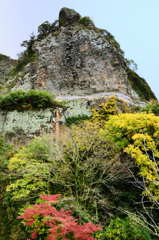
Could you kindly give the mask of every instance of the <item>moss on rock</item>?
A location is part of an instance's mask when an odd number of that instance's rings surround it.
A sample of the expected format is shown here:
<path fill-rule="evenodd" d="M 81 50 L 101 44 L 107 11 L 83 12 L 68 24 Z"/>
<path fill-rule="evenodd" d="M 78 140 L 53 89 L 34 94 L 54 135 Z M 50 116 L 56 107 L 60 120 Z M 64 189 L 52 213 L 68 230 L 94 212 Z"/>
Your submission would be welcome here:
<path fill-rule="evenodd" d="M 149 100 L 153 99 L 157 100 L 156 96 L 155 96 L 147 82 L 136 73 L 133 70 L 129 69 L 127 71 L 128 79 L 132 89 L 136 92 L 142 101 L 151 101 Z"/>

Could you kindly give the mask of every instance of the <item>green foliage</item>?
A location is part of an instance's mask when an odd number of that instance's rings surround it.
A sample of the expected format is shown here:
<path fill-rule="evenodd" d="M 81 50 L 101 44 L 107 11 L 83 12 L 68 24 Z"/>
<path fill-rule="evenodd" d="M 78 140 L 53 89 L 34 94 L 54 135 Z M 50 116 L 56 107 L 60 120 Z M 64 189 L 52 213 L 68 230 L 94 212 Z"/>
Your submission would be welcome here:
<path fill-rule="evenodd" d="M 50 163 L 52 160 L 55 153 L 54 147 L 49 138 L 35 138 L 32 142 L 26 145 L 26 147 L 22 147 L 20 151 L 12 158 L 10 159 L 8 167 L 12 176 L 14 176 L 13 180 L 7 187 L 7 192 L 10 192 L 13 200 L 30 199 L 36 198 L 40 194 L 44 194 L 49 193 L 50 186 L 49 179 L 51 179 Z"/>
<path fill-rule="evenodd" d="M 84 115 L 79 115 L 71 117 L 68 117 L 66 120 L 66 126 L 70 127 L 71 125 L 75 123 L 76 124 L 80 123 L 82 121 L 91 119 L 91 116 L 89 116 L 82 114 Z"/>
<path fill-rule="evenodd" d="M 11 211 L 8 211 L 3 205 L 3 204 L 5 197 L 6 191 L 6 187 L 9 181 L 9 171 L 7 166 L 8 166 L 9 159 L 15 154 L 14 146 L 11 144 L 5 142 L 5 137 L 4 136 L 0 137 L 0 197 L 1 195 L 0 200 L 0 240 L 1 238 L 1 234 L 6 236 L 7 235 L 9 224 L 10 226 L 8 215 L 9 214 L 11 220 L 11 215 L 12 215 Z M 13 220 L 12 223 L 13 225 Z"/>
<path fill-rule="evenodd" d="M 5 143 L 5 136 L 1 136 L 3 137 L 0 137 L 0 169 L 1 181 L 3 178 L 4 175 L 5 177 L 5 171 L 7 174 L 7 166 L 9 158 L 14 155 L 13 145 L 8 143 Z"/>
<path fill-rule="evenodd" d="M 142 107 L 138 106 L 132 106 L 131 109 L 131 113 L 136 113 L 141 112 Z"/>
<path fill-rule="evenodd" d="M 83 17 L 82 19 L 82 17 L 77 21 L 81 24 L 82 24 L 87 27 L 94 27 L 94 24 L 92 20 L 87 16 Z"/>
<path fill-rule="evenodd" d="M 10 171 L 10 176 L 11 180 L 7 187 L 7 194 L 9 194 L 9 198 L 14 200 L 18 200 L 18 201 L 27 199 L 36 199 L 39 194 L 45 194 L 49 193 L 51 176 L 51 172 L 50 165 L 53 160 L 56 151 L 55 150 L 54 145 L 50 140 L 50 138 L 42 138 L 38 137 L 40 138 L 35 138 L 32 142 L 23 147 L 11 158 L 9 162 L 8 167 Z"/>
<path fill-rule="evenodd" d="M 154 105 L 146 105 L 146 107 L 142 108 L 141 111 L 144 112 L 151 113 L 151 112 L 157 116 L 159 116 L 159 103 L 155 103 Z"/>
<path fill-rule="evenodd" d="M 37 138 L 24 148 L 23 148 L 12 158 L 11 158 L 8 166 L 11 173 L 12 179 L 11 183 L 7 187 L 7 193 L 10 193 L 10 197 L 15 201 L 32 199 L 36 199 L 36 196 L 40 194 L 55 194 L 59 192 L 63 193 L 66 198 L 62 207 L 74 208 L 74 212 L 82 223 L 84 219 L 98 221 L 98 217 L 106 219 L 105 215 L 98 216 L 101 211 L 105 212 L 105 208 L 107 208 L 109 204 L 103 191 L 103 187 L 110 178 L 112 179 L 116 177 L 108 174 L 114 162 L 112 158 L 114 151 L 114 146 L 109 144 L 109 141 L 100 139 L 99 134 L 100 125 L 96 123 L 86 122 L 81 126 L 74 126 L 70 134 L 58 142 L 56 139 L 56 145 L 51 138 Z M 69 195 L 72 198 L 68 199 Z"/>
<path fill-rule="evenodd" d="M 47 21 L 46 21 L 39 26 L 38 29 L 38 33 L 39 33 L 37 37 L 37 40 L 39 40 L 47 36 L 49 33 L 54 32 L 58 30 L 60 26 L 60 24 L 58 20 L 57 19 L 54 23 L 50 23 Z"/>
<path fill-rule="evenodd" d="M 128 217 L 124 219 L 117 218 L 113 220 L 112 219 L 109 225 L 102 231 L 97 234 L 96 237 L 97 240 L 136 240 L 151 240 L 151 237 L 146 227 L 142 226 L 128 218 Z"/>
<path fill-rule="evenodd" d="M 74 124 L 67 134 L 63 134 L 62 138 L 53 139 L 53 136 L 50 137 L 36 138 L 30 143 L 20 149 L 16 154 L 7 149 L 5 156 L 9 153 L 9 180 L 3 203 L 7 208 L 6 219 L 6 225 L 10 227 L 11 222 L 14 218 L 22 205 L 24 210 L 26 204 L 34 204 L 40 194 L 53 194 L 62 193 L 65 197 L 57 204 L 58 211 L 61 207 L 67 210 L 74 209 L 73 213 L 80 223 L 88 221 L 100 222 L 106 226 L 109 222 L 108 213 L 114 218 L 118 217 L 122 218 L 125 217 L 123 212 L 119 212 L 118 208 L 127 209 L 135 213 L 134 202 L 139 202 L 141 198 L 141 194 L 145 194 L 150 201 L 154 203 L 152 197 L 150 198 L 143 189 L 137 189 L 131 184 L 133 177 L 128 173 L 127 164 L 135 176 L 146 178 L 146 189 L 158 200 L 159 193 L 158 189 L 158 185 L 159 180 L 153 170 L 157 171 L 158 166 L 154 164 L 153 159 L 156 159 L 156 164 L 159 158 L 158 145 L 159 134 L 158 123 L 158 117 L 151 114 L 142 113 L 132 114 L 129 113 L 117 115 L 116 102 L 115 98 L 111 97 L 99 110 L 94 112 L 94 119 L 90 121 L 84 121 L 80 124 Z M 97 235 L 97 239 L 144 239 L 151 239 L 148 231 L 128 218 L 124 220 L 118 218 L 111 221 L 110 225 L 99 235 Z M 12 238 L 17 238 L 15 232 L 21 232 L 20 227 L 16 228 L 16 221 L 12 228 Z M 3 155 L 4 143 L 4 139 L 1 144 L 2 146 L 2 151 L 0 155 Z M 33 93 L 33 103 L 38 98 Z M 23 99 L 23 94 L 19 94 Z"/>
<path fill-rule="evenodd" d="M 47 93 L 48 92 L 42 91 L 30 90 L 27 92 L 21 91 L 23 90 L 19 90 L 17 91 L 11 92 L 9 93 L 0 100 L 0 108 L 1 110 L 10 111 L 16 110 L 21 111 L 28 110 L 41 109 L 52 108 L 56 108 L 57 106 L 62 107 L 64 107 L 63 104 L 58 103 L 55 99 L 55 96 Z"/>
<path fill-rule="evenodd" d="M 141 100 L 146 101 L 151 101 L 149 100 L 153 99 L 157 100 L 156 96 L 154 94 L 148 84 L 143 78 L 139 77 L 139 75 L 132 70 L 128 69 L 127 71 L 128 79 L 132 88 L 139 96 Z"/>
<path fill-rule="evenodd" d="M 72 130 L 66 140 L 63 151 L 64 153 L 64 158 L 62 158 L 60 162 L 58 160 L 56 171 L 58 174 L 58 184 L 60 182 L 66 195 L 66 191 L 76 200 L 72 204 L 79 219 L 81 215 L 77 208 L 86 210 L 90 219 L 96 221 L 101 220 L 106 222 L 106 210 L 110 205 L 110 204 L 107 198 L 106 193 L 103 189 L 106 186 L 109 179 L 116 179 L 116 174 L 111 174 L 111 170 L 114 166 L 115 162 L 113 158 L 114 150 L 114 145 L 109 143 L 109 141 L 101 139 L 99 134 L 100 130 L 100 124 L 97 122 L 84 121 L 83 125 L 73 125 Z"/>
<path fill-rule="evenodd" d="M 38 33 L 42 35 L 46 35 L 50 32 L 51 26 L 51 24 L 47 21 L 45 21 L 45 22 L 41 24 L 38 28 Z"/>

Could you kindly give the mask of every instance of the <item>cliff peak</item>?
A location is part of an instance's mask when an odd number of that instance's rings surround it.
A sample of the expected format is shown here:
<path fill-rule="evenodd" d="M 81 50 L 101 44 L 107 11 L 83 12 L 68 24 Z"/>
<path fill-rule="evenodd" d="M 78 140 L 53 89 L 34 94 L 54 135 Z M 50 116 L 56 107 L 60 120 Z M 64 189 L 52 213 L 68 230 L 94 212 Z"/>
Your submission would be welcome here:
<path fill-rule="evenodd" d="M 80 14 L 75 11 L 75 10 L 64 7 L 64 8 L 61 9 L 59 13 L 59 21 L 63 23 L 62 24 L 65 26 L 70 25 L 73 23 L 77 22 L 80 18 L 81 17 Z"/>

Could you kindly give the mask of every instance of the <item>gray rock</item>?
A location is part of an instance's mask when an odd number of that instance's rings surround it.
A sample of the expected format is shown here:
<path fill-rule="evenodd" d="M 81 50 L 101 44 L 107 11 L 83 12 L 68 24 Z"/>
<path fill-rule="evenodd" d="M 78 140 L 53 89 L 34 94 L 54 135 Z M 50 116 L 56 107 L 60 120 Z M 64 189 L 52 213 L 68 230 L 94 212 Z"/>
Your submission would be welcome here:
<path fill-rule="evenodd" d="M 117 91 L 129 95 L 128 88 L 128 81 L 126 71 L 126 66 L 123 57 L 113 48 L 109 44 L 105 39 L 101 37 L 93 30 L 88 31 L 76 26 L 67 26 L 62 28 L 56 35 L 50 34 L 44 39 L 35 42 L 33 46 L 37 59 L 37 63 L 28 64 L 23 71 L 22 75 L 25 80 L 24 82 L 18 80 L 15 85 L 11 90 L 16 90 L 20 89 L 27 90 L 30 83 L 30 88 L 37 90 L 44 90 L 57 96 L 75 95 L 84 96 L 104 92 Z"/>
<path fill-rule="evenodd" d="M 63 23 L 64 26 L 71 25 L 73 23 L 77 22 L 81 16 L 80 15 L 80 14 L 75 11 L 75 10 L 67 8 L 63 8 L 60 10 L 59 17 L 59 21 Z"/>

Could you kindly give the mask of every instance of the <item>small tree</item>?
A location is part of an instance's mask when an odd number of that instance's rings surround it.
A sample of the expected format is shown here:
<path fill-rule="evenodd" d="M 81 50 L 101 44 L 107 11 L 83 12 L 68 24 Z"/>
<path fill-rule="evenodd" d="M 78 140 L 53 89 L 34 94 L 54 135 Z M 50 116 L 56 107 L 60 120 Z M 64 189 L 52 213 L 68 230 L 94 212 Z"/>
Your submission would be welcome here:
<path fill-rule="evenodd" d="M 45 36 L 50 32 L 51 28 L 51 24 L 47 21 L 45 21 L 45 22 L 41 24 L 38 28 L 38 31 L 39 35 Z"/>

